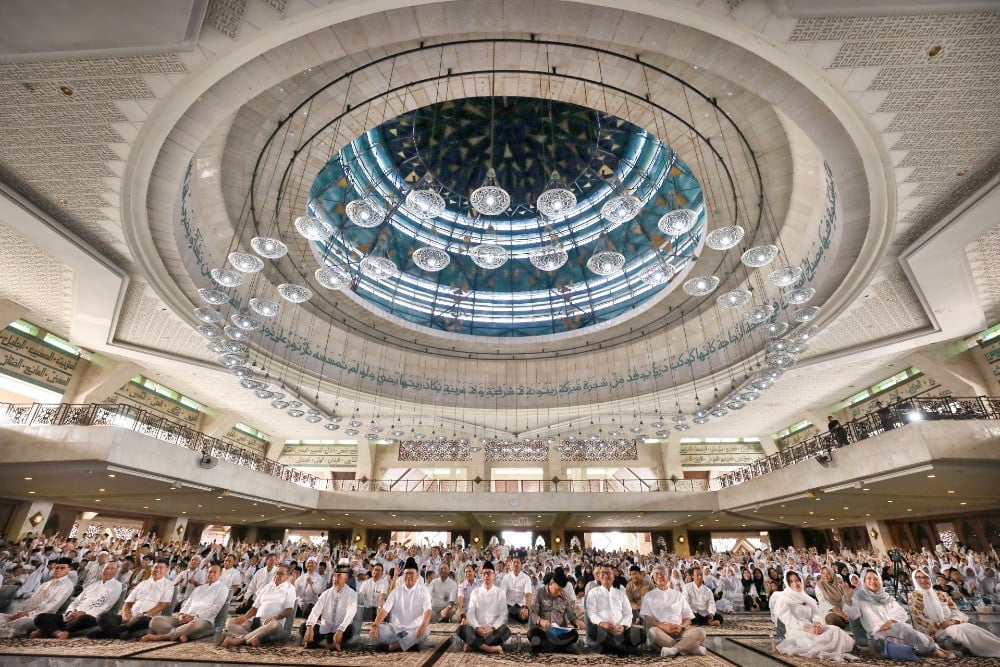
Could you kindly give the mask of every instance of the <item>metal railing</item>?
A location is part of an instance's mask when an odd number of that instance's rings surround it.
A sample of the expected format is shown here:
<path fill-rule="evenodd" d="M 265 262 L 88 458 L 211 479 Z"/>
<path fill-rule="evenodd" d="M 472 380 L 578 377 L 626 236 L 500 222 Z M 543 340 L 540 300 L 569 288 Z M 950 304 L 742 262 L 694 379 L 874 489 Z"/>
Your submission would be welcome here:
<path fill-rule="evenodd" d="M 417 492 L 440 493 L 628 493 L 651 492 L 705 492 L 713 489 L 709 479 L 638 479 L 544 480 L 484 480 L 479 478 L 471 480 L 430 479 L 385 481 L 373 480 L 328 480 L 327 490 L 345 492 L 393 492 L 408 493 Z"/>
<path fill-rule="evenodd" d="M 835 432 L 824 432 L 757 461 L 745 467 L 714 479 L 720 489 L 732 486 L 834 450 L 917 421 L 952 420 L 991 420 L 1000 419 L 1000 399 L 982 396 L 964 398 L 950 397 L 928 398 L 920 397 L 903 400 L 848 422 Z"/>
<path fill-rule="evenodd" d="M 158 440 L 213 456 L 228 462 L 291 482 L 313 488 L 321 488 L 326 481 L 273 461 L 258 453 L 230 440 L 209 436 L 188 426 L 134 406 L 125 404 L 14 404 L 0 403 L 0 425 L 9 426 L 13 425 L 30 426 L 46 425 L 59 426 L 105 426 L 123 428 L 152 437 Z"/>

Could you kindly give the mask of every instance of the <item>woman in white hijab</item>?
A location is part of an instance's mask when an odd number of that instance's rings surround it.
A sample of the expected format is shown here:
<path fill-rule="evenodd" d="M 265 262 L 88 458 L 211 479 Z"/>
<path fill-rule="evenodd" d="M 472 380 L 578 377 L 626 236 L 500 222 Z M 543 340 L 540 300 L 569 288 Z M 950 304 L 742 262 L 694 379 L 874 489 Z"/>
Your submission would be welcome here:
<path fill-rule="evenodd" d="M 863 627 L 872 638 L 911 646 L 918 655 L 942 658 L 955 658 L 954 654 L 942 650 L 930 636 L 916 630 L 908 624 L 909 614 L 892 596 L 884 591 L 879 574 L 875 570 L 869 569 L 864 572 L 860 589 L 854 592 L 848 591 L 849 604 L 843 609 L 850 619 L 860 618 Z"/>
<path fill-rule="evenodd" d="M 804 592 L 802 579 L 796 571 L 788 571 L 785 576 L 786 585 L 784 591 L 772 595 L 770 608 L 773 620 L 782 622 L 785 629 L 785 637 L 777 647 L 779 652 L 792 655 L 838 661 L 860 659 L 851 653 L 855 643 L 850 635 L 839 628 L 826 624 L 815 600 Z"/>
<path fill-rule="evenodd" d="M 915 622 L 934 639 L 948 638 L 968 648 L 973 655 L 984 657 L 1000 657 L 1000 638 L 978 626 L 968 623 L 968 617 L 957 608 L 953 600 L 945 594 L 932 589 L 932 582 L 927 570 L 917 569 L 912 576 L 914 590 L 909 594 L 908 601 Z"/>

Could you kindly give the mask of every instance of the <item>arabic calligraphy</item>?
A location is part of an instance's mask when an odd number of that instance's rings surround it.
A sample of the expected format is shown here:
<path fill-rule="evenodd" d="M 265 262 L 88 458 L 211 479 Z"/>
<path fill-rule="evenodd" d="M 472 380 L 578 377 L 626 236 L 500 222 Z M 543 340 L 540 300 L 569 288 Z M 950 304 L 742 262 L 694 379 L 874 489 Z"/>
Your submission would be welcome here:
<path fill-rule="evenodd" d="M 158 415 L 180 420 L 189 426 L 197 426 L 201 413 L 194 409 L 173 400 L 168 397 L 157 394 L 134 382 L 130 381 L 114 394 L 103 401 L 104 404 L 122 403 L 139 407 Z"/>
<path fill-rule="evenodd" d="M 0 360 L 0 372 L 5 374 L 60 393 L 64 392 L 78 363 L 77 357 L 41 341 L 21 335 L 18 331 L 8 327 L 0 332 L 0 347 L 3 351 L 3 356 Z"/>

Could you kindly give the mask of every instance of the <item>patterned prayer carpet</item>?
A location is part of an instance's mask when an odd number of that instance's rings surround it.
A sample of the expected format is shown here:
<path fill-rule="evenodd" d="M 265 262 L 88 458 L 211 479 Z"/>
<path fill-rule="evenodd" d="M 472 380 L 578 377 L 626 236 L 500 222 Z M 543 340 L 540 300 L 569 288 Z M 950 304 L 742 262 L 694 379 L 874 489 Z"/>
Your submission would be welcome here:
<path fill-rule="evenodd" d="M 151 646 L 138 642 L 127 642 L 113 639 L 103 640 L 92 640 L 85 638 L 71 638 L 66 640 L 18 638 L 14 639 L 0 639 L 0 655 L 26 655 L 60 657 L 120 658 L 147 651 Z"/>
<path fill-rule="evenodd" d="M 750 614 L 742 613 L 725 616 L 723 624 L 719 627 L 712 627 L 702 626 L 707 635 L 734 636 L 770 635 L 774 630 L 774 625 L 767 614 L 754 613 Z"/>
<path fill-rule="evenodd" d="M 228 648 L 217 646 L 211 641 L 202 641 L 173 644 L 142 654 L 141 658 L 168 661 L 184 661 L 249 664 L 366 667 L 390 662 L 395 667 L 419 667 L 429 662 L 446 639 L 433 638 L 424 642 L 420 651 L 394 652 L 376 651 L 373 645 L 363 639 L 349 646 L 341 653 L 322 649 L 305 650 L 294 641 L 265 645 L 259 648 L 243 646 Z"/>
<path fill-rule="evenodd" d="M 434 667 L 470 667 L 482 665 L 493 667 L 505 667 L 513 665 L 543 665 L 553 667 L 562 667 L 585 666 L 590 667 L 648 665 L 676 665 L 680 667 L 731 667 L 735 664 L 713 653 L 702 656 L 678 656 L 667 659 L 651 652 L 636 656 L 620 657 L 605 655 L 590 651 L 577 655 L 554 653 L 535 654 L 527 650 L 500 655 L 449 650 L 433 663 Z"/>
<path fill-rule="evenodd" d="M 834 665 L 878 665 L 882 667 L 897 666 L 905 663 L 874 656 L 870 651 L 855 649 L 854 654 L 861 658 L 861 662 L 838 662 L 827 660 L 813 659 L 787 655 L 771 651 L 770 639 L 750 639 L 742 638 L 730 640 L 736 643 L 749 648 L 793 667 L 830 667 Z M 943 667 L 946 665 L 954 667 L 1000 667 L 1000 658 L 985 658 L 960 655 L 959 659 L 953 660 L 934 658 L 921 658 L 919 665 L 926 666 L 930 665 Z"/>

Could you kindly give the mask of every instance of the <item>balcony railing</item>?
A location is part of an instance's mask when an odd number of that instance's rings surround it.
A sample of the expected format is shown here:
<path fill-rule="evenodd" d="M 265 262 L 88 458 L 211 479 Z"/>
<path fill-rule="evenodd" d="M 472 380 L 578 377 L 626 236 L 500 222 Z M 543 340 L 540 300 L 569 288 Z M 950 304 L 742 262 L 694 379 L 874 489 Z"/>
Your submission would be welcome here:
<path fill-rule="evenodd" d="M 720 489 L 738 484 L 788 466 L 883 433 L 916 421 L 951 420 L 1000 420 L 1000 399 L 985 396 L 964 398 L 949 397 L 931 398 L 918 397 L 901 401 L 843 424 L 843 429 L 835 433 L 827 431 L 755 462 L 741 469 L 726 474 L 714 479 Z"/>
<path fill-rule="evenodd" d="M 407 493 L 418 492 L 441 493 L 628 493 L 651 492 L 702 492 L 714 490 L 708 479 L 612 479 L 571 480 L 489 480 L 477 479 L 469 480 L 431 479 L 384 481 L 372 480 L 328 480 L 327 490 L 345 492 L 398 492 Z"/>
<path fill-rule="evenodd" d="M 283 465 L 230 440 L 210 436 L 167 418 L 127 404 L 10 404 L 0 403 L 0 425 L 105 426 L 124 428 L 166 442 L 210 455 L 234 464 L 298 484 L 314 488 L 321 488 L 327 481 Z"/>

